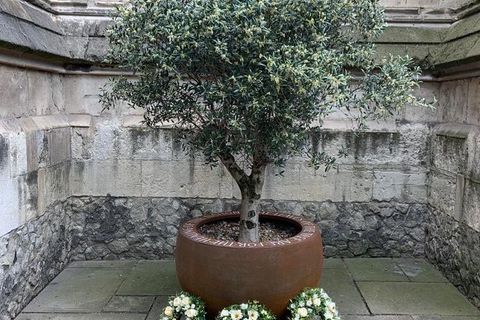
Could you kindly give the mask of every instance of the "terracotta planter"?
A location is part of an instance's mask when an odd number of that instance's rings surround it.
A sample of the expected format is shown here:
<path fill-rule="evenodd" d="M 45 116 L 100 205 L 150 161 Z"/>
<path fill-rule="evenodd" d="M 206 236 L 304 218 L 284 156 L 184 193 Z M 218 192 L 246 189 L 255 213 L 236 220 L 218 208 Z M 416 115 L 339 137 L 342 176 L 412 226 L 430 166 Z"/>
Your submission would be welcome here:
<path fill-rule="evenodd" d="M 238 219 L 238 213 L 230 212 L 191 220 L 182 225 L 178 235 L 176 253 L 176 268 L 179 281 L 183 290 L 199 296 L 206 302 L 210 318 L 215 317 L 222 308 L 232 304 L 245 302 L 249 300 L 258 300 L 269 308 L 278 316 L 284 315 L 289 300 L 299 293 L 304 287 L 314 287 L 319 285 L 323 262 L 323 250 L 320 230 L 316 225 L 298 216 L 274 213 L 265 213 L 261 215 L 261 219 L 269 219 L 282 220 L 297 225 L 300 231 L 296 236 L 280 241 L 270 241 L 258 243 L 244 243 L 217 240 L 204 236 L 198 232 L 199 226 L 216 220 L 229 219 Z"/>

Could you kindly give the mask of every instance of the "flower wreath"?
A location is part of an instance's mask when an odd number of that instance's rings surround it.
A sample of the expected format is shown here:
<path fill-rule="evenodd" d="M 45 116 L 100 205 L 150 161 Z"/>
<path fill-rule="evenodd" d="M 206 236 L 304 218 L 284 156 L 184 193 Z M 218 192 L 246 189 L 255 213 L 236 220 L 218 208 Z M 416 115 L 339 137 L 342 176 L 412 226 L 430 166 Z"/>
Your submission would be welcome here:
<path fill-rule="evenodd" d="M 340 320 L 335 304 L 323 289 L 315 288 L 307 288 L 289 302 L 288 310 L 290 314 L 289 320 L 305 320 L 316 317 L 320 320 Z M 161 320 L 179 320 L 183 318 L 187 320 L 206 320 L 205 303 L 199 298 L 186 292 L 181 292 L 175 296 L 170 297 Z M 276 320 L 275 315 L 263 305 L 256 301 L 250 301 L 246 303 L 231 305 L 225 308 L 217 315 L 216 320 Z"/>
<path fill-rule="evenodd" d="M 335 304 L 325 291 L 323 289 L 315 288 L 307 288 L 290 301 L 288 308 L 291 316 L 289 320 L 302 320 L 311 318 L 315 316 L 319 316 L 321 320 L 340 320 Z"/>
<path fill-rule="evenodd" d="M 164 309 L 162 320 L 178 320 L 184 317 L 191 320 L 205 320 L 206 318 L 205 304 L 201 299 L 193 295 L 186 292 L 181 292 L 175 296 L 170 297 L 167 305 Z"/>
<path fill-rule="evenodd" d="M 257 301 L 250 301 L 247 303 L 237 304 L 229 306 L 223 309 L 220 313 L 216 318 L 218 320 L 275 320 L 275 317 L 272 312 L 268 310 L 265 306 L 261 304 Z"/>

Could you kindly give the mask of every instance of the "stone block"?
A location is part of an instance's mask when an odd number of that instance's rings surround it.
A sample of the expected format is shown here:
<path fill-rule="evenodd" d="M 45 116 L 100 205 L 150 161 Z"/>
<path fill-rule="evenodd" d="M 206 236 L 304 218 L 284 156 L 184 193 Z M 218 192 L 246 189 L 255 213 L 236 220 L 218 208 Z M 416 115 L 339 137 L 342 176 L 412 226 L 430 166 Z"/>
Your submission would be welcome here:
<path fill-rule="evenodd" d="M 322 181 L 323 177 L 312 175 L 312 171 L 301 167 L 301 165 L 294 163 L 289 163 L 283 168 L 275 168 L 272 166 L 267 167 L 265 180 L 263 189 L 262 198 L 265 199 L 286 200 L 293 199 L 305 199 L 311 197 L 310 195 L 317 193 L 320 186 L 319 180 Z M 301 169 L 303 172 L 299 173 Z M 302 195 L 303 192 L 307 193 Z"/>
<path fill-rule="evenodd" d="M 67 127 L 68 128 L 61 128 L 48 130 L 45 134 L 47 138 L 48 148 L 48 165 L 55 165 L 67 161 L 71 160 L 71 128 Z"/>
<path fill-rule="evenodd" d="M 173 158 L 174 148 L 174 134 L 172 130 L 156 129 L 149 128 L 144 125 L 140 127 L 124 127 L 120 128 L 119 137 L 119 145 L 120 156 L 129 159 L 152 160 L 169 160 Z M 179 158 L 187 158 L 188 155 L 183 152 L 183 150 L 175 150 L 176 153 L 182 153 Z"/>
<path fill-rule="evenodd" d="M 92 149 L 92 139 L 91 128 L 79 127 L 72 127 L 71 136 L 71 156 L 73 160 L 89 160 L 93 158 Z"/>
<path fill-rule="evenodd" d="M 2 98 L 0 112 L 0 118 L 10 118 L 33 115 L 34 111 L 28 109 L 27 105 L 28 93 L 27 75 L 24 69 L 1 65 L 0 68 L 0 73 L 2 76 L 0 79 L 0 92 L 2 92 Z"/>
<path fill-rule="evenodd" d="M 88 161 L 74 161 L 72 164 L 70 179 L 70 186 L 72 195 L 89 195 L 104 196 L 108 194 L 115 196 L 141 196 L 141 165 L 139 161 L 110 160 L 104 161 L 90 160 Z"/>
<path fill-rule="evenodd" d="M 100 88 L 104 86 L 106 81 L 106 77 L 85 75 L 66 75 L 63 82 L 64 90 L 64 96 L 69 98 L 65 108 L 68 113 L 77 114 L 79 113 L 95 115 L 101 115 L 103 107 L 99 101 Z M 115 110 L 111 111 L 105 111 L 104 114 L 108 114 L 115 113 Z"/>
<path fill-rule="evenodd" d="M 467 139 L 466 143 L 466 147 L 468 150 L 468 157 L 466 163 L 466 177 L 471 179 L 477 182 L 480 182 L 480 128 L 472 128 L 469 133 Z"/>
<path fill-rule="evenodd" d="M 18 179 L 5 178 L 3 179 L 0 178 L 0 185 L 2 186 L 0 194 L 0 221 L 2 222 L 0 225 L 0 236 L 1 236 L 20 226 L 21 220 L 19 213 L 19 196 L 18 192 L 19 184 Z"/>
<path fill-rule="evenodd" d="M 40 168 L 48 166 L 48 139 L 45 134 L 45 130 L 33 130 L 26 133 L 26 146 L 27 168 L 28 172 L 36 171 Z"/>
<path fill-rule="evenodd" d="M 211 168 L 207 165 L 202 164 L 199 160 L 193 160 L 189 162 L 173 160 L 167 161 L 142 161 L 142 196 L 172 197 L 181 197 L 230 198 L 232 195 L 232 179 L 230 175 L 223 166 Z"/>
<path fill-rule="evenodd" d="M 38 175 L 38 171 L 32 171 L 25 175 L 18 177 L 18 186 L 19 208 L 19 214 L 22 224 L 36 217 L 39 213 L 39 209 L 43 211 L 45 207 L 40 208 L 38 207 L 42 202 L 39 203 L 39 194 Z M 63 189 L 62 192 L 67 193 Z M 66 198 L 66 194 L 65 196 L 62 198 Z"/>
<path fill-rule="evenodd" d="M 468 92 L 467 105 L 466 116 L 465 118 L 467 123 L 475 125 L 480 125 L 480 110 L 478 106 L 480 105 L 480 78 L 476 77 L 478 78 L 473 78 L 469 80 Z"/>
<path fill-rule="evenodd" d="M 188 168 L 188 172 L 192 178 L 190 186 L 190 197 L 222 198 L 231 198 L 232 196 L 233 179 L 228 171 L 223 165 L 219 165 L 216 167 L 211 167 L 203 163 L 201 159 L 197 159 L 193 166 L 191 163 Z"/>
<path fill-rule="evenodd" d="M 409 202 L 407 203 L 418 202 L 422 203 L 426 202 L 426 193 L 427 189 L 426 178 L 426 174 L 422 172 L 413 173 L 403 172 L 390 172 L 374 171 L 373 194 L 373 200 L 385 201 L 396 200 L 402 202 Z"/>
<path fill-rule="evenodd" d="M 38 169 L 38 214 L 43 214 L 46 208 L 54 202 L 59 200 L 63 200 L 70 196 L 70 162 L 64 162 L 56 165 Z"/>
<path fill-rule="evenodd" d="M 9 132 L 0 134 L 0 179 L 6 179 L 12 177 L 16 177 L 26 173 L 27 171 L 27 154 L 26 137 L 23 132 Z"/>
<path fill-rule="evenodd" d="M 401 117 L 405 120 L 411 122 L 429 122 L 436 121 L 438 117 L 437 112 L 437 108 L 438 103 L 436 103 L 434 108 L 427 108 L 408 105 L 401 111 Z M 433 102 L 439 95 L 439 91 L 441 84 L 438 82 L 423 82 L 420 87 L 415 90 L 414 94 L 416 97 L 425 99 L 428 102 Z"/>
<path fill-rule="evenodd" d="M 465 187 L 465 192 L 463 208 L 464 206 L 464 218 L 467 225 L 478 232 L 480 232 L 480 183 L 477 183 L 470 180 L 467 180 Z"/>
<path fill-rule="evenodd" d="M 38 169 L 56 165 L 71 160 L 71 128 L 67 127 L 61 127 L 59 128 L 32 130 L 26 132 L 26 154 L 28 173 Z"/>
<path fill-rule="evenodd" d="M 160 197 L 189 197 L 191 190 L 191 183 L 193 178 L 188 169 L 190 164 L 188 162 L 174 161 L 160 161 L 142 161 L 142 182 L 141 193 L 143 196 Z M 218 187 L 218 182 L 214 184 Z M 209 186 L 214 188 L 216 186 Z"/>
<path fill-rule="evenodd" d="M 465 138 L 451 136 L 447 133 L 438 133 L 433 136 L 432 149 L 432 158 L 433 164 L 436 168 L 450 172 L 455 174 L 460 173 L 464 173 L 466 169 L 467 153 L 465 141 L 466 142 Z"/>
<path fill-rule="evenodd" d="M 122 156 L 120 149 L 120 129 L 118 120 L 110 118 L 99 118 L 94 120 L 94 131 L 90 137 L 91 143 L 89 146 L 93 159 L 98 160 L 116 159 L 118 156 L 121 159 L 126 159 L 125 155 Z M 83 139 L 88 138 L 88 136 L 84 136 Z"/>
<path fill-rule="evenodd" d="M 442 175 L 437 172 L 433 172 L 430 176 L 430 182 L 429 195 L 428 200 L 429 204 L 442 211 L 459 220 L 461 216 L 456 216 L 455 206 L 456 204 L 456 194 L 457 182 L 455 178 L 451 176 Z"/>
<path fill-rule="evenodd" d="M 34 110 L 35 114 L 40 115 L 46 115 L 59 112 L 62 107 L 55 104 L 53 90 L 59 89 L 53 83 L 51 74 L 45 72 L 29 71 L 27 73 L 27 105 L 29 109 Z M 61 84 L 57 82 L 56 85 Z"/>

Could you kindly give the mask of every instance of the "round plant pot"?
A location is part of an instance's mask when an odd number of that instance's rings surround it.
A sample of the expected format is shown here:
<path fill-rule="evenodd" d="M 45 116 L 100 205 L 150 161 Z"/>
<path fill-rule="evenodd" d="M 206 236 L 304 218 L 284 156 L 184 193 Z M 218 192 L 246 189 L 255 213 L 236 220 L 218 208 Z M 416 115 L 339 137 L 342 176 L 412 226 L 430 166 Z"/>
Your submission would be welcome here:
<path fill-rule="evenodd" d="M 200 226 L 217 220 L 234 219 L 239 219 L 239 213 L 230 212 L 210 216 L 197 218 L 184 223 L 181 227 L 177 237 L 176 260 L 177 277 L 183 290 L 198 296 L 206 303 L 210 319 L 215 317 L 221 309 L 232 304 L 236 304 L 252 300 L 256 300 L 264 304 L 278 316 L 284 316 L 289 300 L 307 287 L 315 287 L 319 285 L 323 263 L 323 249 L 320 229 L 314 224 L 298 216 L 276 213 L 261 213 L 261 220 L 280 220 L 294 225 L 299 229 L 299 233 L 292 237 L 277 241 L 268 241 L 257 243 L 244 243 L 233 241 L 225 241 L 213 239 L 202 235 L 199 231 Z"/>

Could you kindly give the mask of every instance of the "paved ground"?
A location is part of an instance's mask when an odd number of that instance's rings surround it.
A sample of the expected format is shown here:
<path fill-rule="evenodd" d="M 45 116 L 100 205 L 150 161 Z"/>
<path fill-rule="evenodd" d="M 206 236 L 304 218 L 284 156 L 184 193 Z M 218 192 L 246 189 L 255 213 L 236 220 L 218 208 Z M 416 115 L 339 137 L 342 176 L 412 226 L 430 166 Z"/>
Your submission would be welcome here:
<path fill-rule="evenodd" d="M 321 285 L 334 299 L 344 320 L 480 320 L 480 311 L 470 304 L 433 266 L 421 259 L 327 259 Z M 174 261 L 92 261 L 72 263 L 58 276 L 28 305 L 17 319 L 22 320 L 158 320 L 168 296 L 176 293 L 179 289 L 176 279 Z"/>

